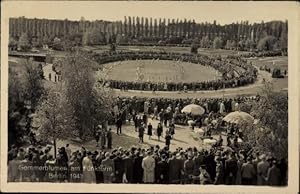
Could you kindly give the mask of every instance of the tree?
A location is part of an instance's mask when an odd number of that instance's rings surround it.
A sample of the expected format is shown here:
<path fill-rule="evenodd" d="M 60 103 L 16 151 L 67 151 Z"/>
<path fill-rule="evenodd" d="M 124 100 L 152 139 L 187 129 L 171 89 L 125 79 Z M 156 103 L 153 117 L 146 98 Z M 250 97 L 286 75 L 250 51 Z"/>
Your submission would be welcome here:
<path fill-rule="evenodd" d="M 214 49 L 218 49 L 222 48 L 223 41 L 222 40 L 220 37 L 216 37 L 213 42 L 213 47 Z"/>
<path fill-rule="evenodd" d="M 282 24 L 282 29 L 280 38 L 280 42 L 279 43 L 281 51 L 282 51 L 283 55 L 287 54 L 288 42 L 288 37 L 287 33 L 288 35 L 287 28 L 288 30 L 287 24 L 287 20 L 286 22 Z"/>
<path fill-rule="evenodd" d="M 261 152 L 270 153 L 274 156 L 279 159 L 288 157 L 288 94 L 285 92 L 275 92 L 271 83 L 265 83 L 264 87 L 261 92 L 259 101 L 253 104 L 252 113 L 259 122 L 257 125 L 252 128 L 246 127 L 245 137 L 247 141 L 251 142 L 252 146 L 257 149 Z"/>
<path fill-rule="evenodd" d="M 9 145 L 14 144 L 20 145 L 26 141 L 24 137 L 26 136 L 30 129 L 29 127 L 31 123 L 29 116 L 35 109 L 41 96 L 44 94 L 44 89 L 42 81 L 41 70 L 36 64 L 29 60 L 23 60 L 17 67 L 12 65 L 9 66 L 9 77 L 8 104 L 9 108 L 8 115 L 8 137 Z"/>
<path fill-rule="evenodd" d="M 96 126 L 107 120 L 107 115 L 111 114 L 109 113 L 112 106 L 110 103 L 113 97 L 105 91 L 100 89 L 100 90 L 95 87 L 96 82 L 94 76 L 93 67 L 99 66 L 96 62 L 90 61 L 86 55 L 78 52 L 71 52 L 63 61 L 62 74 L 65 97 L 68 102 L 71 106 L 74 111 L 73 116 L 75 120 L 75 128 L 78 132 L 76 133 L 80 139 L 85 139 L 93 135 L 94 130 Z"/>
<path fill-rule="evenodd" d="M 30 48 L 31 47 L 29 42 L 29 38 L 27 34 L 28 33 L 22 33 L 22 34 L 19 39 L 18 43 L 18 47 L 22 50 L 24 51 L 28 51 Z"/>
<path fill-rule="evenodd" d="M 9 50 L 16 50 L 17 48 L 18 43 L 14 38 L 10 36 L 9 39 L 9 43 L 8 44 Z"/>
<path fill-rule="evenodd" d="M 276 45 L 278 45 L 277 42 L 276 38 L 273 36 L 267 36 L 261 39 L 260 40 L 257 45 L 257 49 L 261 51 L 271 51 L 275 49 L 276 49 Z"/>
<path fill-rule="evenodd" d="M 36 106 L 40 98 L 43 94 L 45 92 L 43 84 L 43 71 L 40 66 L 39 66 L 32 61 L 33 60 L 27 59 L 29 60 L 25 60 L 21 63 L 24 65 L 25 69 L 25 71 L 23 79 L 22 79 L 24 84 L 25 94 L 25 99 L 29 101 L 30 101 L 31 107 L 34 109 Z"/>
<path fill-rule="evenodd" d="M 56 50 L 60 50 L 60 51 L 64 50 L 64 46 L 62 40 L 60 38 L 56 37 L 55 37 L 53 41 L 53 43 L 52 48 Z"/>
<path fill-rule="evenodd" d="M 203 48 L 209 48 L 210 46 L 210 41 L 208 36 L 204 36 L 204 38 L 203 36 L 200 42 L 200 46 Z"/>
<path fill-rule="evenodd" d="M 42 97 L 36 111 L 37 118 L 34 118 L 41 124 L 39 128 L 39 136 L 43 142 L 53 142 L 54 148 L 54 154 L 56 158 L 56 143 L 58 139 L 65 139 L 69 137 L 75 137 L 76 135 L 75 124 L 73 116 L 74 112 L 71 105 L 66 101 L 63 93 L 57 92 L 59 91 L 50 90 L 46 96 Z"/>

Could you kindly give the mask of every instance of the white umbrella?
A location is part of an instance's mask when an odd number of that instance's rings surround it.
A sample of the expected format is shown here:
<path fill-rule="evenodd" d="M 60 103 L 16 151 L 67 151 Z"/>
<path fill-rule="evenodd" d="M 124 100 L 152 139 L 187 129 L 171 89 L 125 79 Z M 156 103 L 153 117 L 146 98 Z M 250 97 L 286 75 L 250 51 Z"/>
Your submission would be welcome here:
<path fill-rule="evenodd" d="M 239 124 L 243 122 L 252 123 L 254 122 L 254 118 L 249 114 L 245 112 L 239 111 L 234 111 L 236 112 L 232 112 L 227 115 L 223 118 L 223 120 L 229 123 L 232 123 Z"/>
<path fill-rule="evenodd" d="M 218 141 L 214 139 L 204 139 L 203 142 L 205 144 L 210 144 L 210 145 L 215 143 Z"/>
<path fill-rule="evenodd" d="M 193 115 L 201 115 L 205 113 L 205 109 L 202 107 L 198 105 L 194 104 L 192 104 L 185 106 L 182 110 L 183 113 L 189 113 Z"/>

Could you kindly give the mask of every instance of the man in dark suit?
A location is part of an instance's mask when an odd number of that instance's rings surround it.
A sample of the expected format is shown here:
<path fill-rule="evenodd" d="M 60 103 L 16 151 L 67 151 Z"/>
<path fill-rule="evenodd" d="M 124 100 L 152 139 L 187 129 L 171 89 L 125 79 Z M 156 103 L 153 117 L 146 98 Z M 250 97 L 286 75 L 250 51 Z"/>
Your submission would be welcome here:
<path fill-rule="evenodd" d="M 124 172 L 124 162 L 120 154 L 122 154 L 118 151 L 117 153 L 116 151 L 116 157 L 113 159 L 115 168 L 115 182 L 118 183 L 122 183 L 123 176 Z"/>
<path fill-rule="evenodd" d="M 122 122 L 121 115 L 119 115 L 116 122 L 117 129 L 117 133 L 118 135 L 122 133 L 121 129 L 122 131 Z"/>
<path fill-rule="evenodd" d="M 235 184 L 236 180 L 236 175 L 238 168 L 237 159 L 236 161 L 235 153 L 231 153 L 231 154 L 227 160 L 225 162 L 225 182 L 227 185 L 231 185 Z"/>
<path fill-rule="evenodd" d="M 133 179 L 133 156 L 129 153 L 131 152 L 127 152 L 126 151 L 125 156 L 123 160 L 124 164 L 124 171 L 126 175 L 126 180 L 127 178 L 128 183 L 132 183 Z"/>
<path fill-rule="evenodd" d="M 169 165 L 169 183 L 172 184 L 179 184 L 180 182 L 181 166 L 181 162 L 176 157 L 176 152 L 174 152 L 173 151 L 172 156 L 168 161 Z"/>

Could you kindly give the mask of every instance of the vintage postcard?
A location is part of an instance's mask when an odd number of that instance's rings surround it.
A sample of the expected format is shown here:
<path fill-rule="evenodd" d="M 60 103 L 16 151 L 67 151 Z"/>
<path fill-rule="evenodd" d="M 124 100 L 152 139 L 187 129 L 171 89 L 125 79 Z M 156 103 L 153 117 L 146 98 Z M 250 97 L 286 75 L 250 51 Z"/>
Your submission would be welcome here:
<path fill-rule="evenodd" d="M 189 1 L 5 1 L 1 3 L 1 170 L 1 191 L 87 192 L 152 193 L 297 193 L 299 189 L 299 45 L 299 5 L 295 2 L 211 2 Z"/>

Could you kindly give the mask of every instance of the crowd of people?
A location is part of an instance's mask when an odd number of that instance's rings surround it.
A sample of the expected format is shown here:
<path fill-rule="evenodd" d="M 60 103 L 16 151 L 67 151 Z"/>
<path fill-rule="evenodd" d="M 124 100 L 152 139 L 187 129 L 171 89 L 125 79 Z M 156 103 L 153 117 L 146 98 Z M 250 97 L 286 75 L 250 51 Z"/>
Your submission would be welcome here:
<path fill-rule="evenodd" d="M 205 136 L 210 136 L 212 131 L 216 129 L 213 120 L 232 111 L 239 110 L 241 104 L 247 102 L 254 102 L 260 99 L 259 95 L 251 97 L 240 97 L 229 99 L 218 98 L 214 99 L 199 99 L 119 98 L 112 109 L 115 113 L 114 122 L 117 135 L 122 134 L 122 124 L 131 119 L 139 138 L 139 143 L 144 143 L 144 134 L 148 135 L 150 140 L 154 132 L 159 140 L 163 137 L 165 142 L 165 146 L 154 145 L 147 148 L 136 146 L 132 146 L 128 148 L 115 146 L 112 140 L 112 129 L 105 130 L 99 125 L 95 135 L 95 148 L 89 149 L 84 147 L 71 149 L 69 144 L 54 151 L 53 145 L 41 146 L 37 144 L 26 147 L 18 147 L 13 145 L 8 151 L 8 181 L 13 182 L 61 182 L 84 183 L 121 183 L 125 184 L 132 183 L 161 184 L 195 184 L 258 185 L 285 186 L 287 182 L 287 160 L 280 158 L 274 158 L 272 153 L 260 153 L 256 150 L 239 145 L 237 140 L 240 136 L 238 125 L 227 125 L 227 144 L 223 139 L 222 135 L 210 148 L 205 147 L 201 148 L 191 147 L 184 149 L 180 147 L 170 147 L 170 143 L 176 134 L 175 130 L 176 112 L 180 113 L 181 108 L 186 105 L 192 103 L 198 104 L 204 107 L 206 113 L 201 118 L 201 124 L 207 128 Z M 149 117 L 159 120 L 158 126 L 152 126 Z"/>
<path fill-rule="evenodd" d="M 257 102 L 260 98 L 260 96 L 256 96 L 246 97 L 224 98 L 188 98 L 182 99 L 154 98 L 120 97 L 117 98 L 115 105 L 113 109 L 112 115 L 116 115 L 120 114 L 123 121 L 129 120 L 134 118 L 136 114 L 143 113 L 150 114 L 156 118 L 160 117 L 168 121 L 173 119 L 175 123 L 182 124 L 188 124 L 186 122 L 182 123 L 179 118 L 189 116 L 185 114 L 185 116 L 180 112 L 184 106 L 191 104 L 195 104 L 199 105 L 205 109 L 205 114 L 203 115 L 208 115 L 210 113 L 229 113 L 240 109 L 240 105 L 248 102 L 252 103 Z M 220 106 L 222 108 L 220 111 Z"/>
<path fill-rule="evenodd" d="M 157 91 L 155 90 L 164 91 L 178 91 L 187 90 L 191 91 L 204 90 L 214 90 L 237 87 L 247 85 L 252 83 L 256 80 L 257 74 L 256 68 L 245 60 L 238 56 L 232 56 L 227 58 L 215 57 L 210 57 L 206 55 L 202 55 L 198 54 L 196 55 L 184 53 L 184 54 L 177 53 L 157 52 L 118 52 L 114 53 L 108 53 L 108 52 L 93 54 L 92 58 L 100 64 L 103 64 L 111 62 L 127 60 L 143 60 L 147 59 L 151 60 L 155 59 L 164 60 L 173 60 L 175 64 L 178 61 L 189 62 L 214 68 L 222 74 L 222 78 L 220 79 L 210 81 L 186 83 L 168 82 L 164 82 L 156 83 L 148 81 L 139 81 L 135 82 L 116 80 L 102 79 L 98 81 L 108 85 L 113 88 L 127 90 L 142 90 Z"/>
<path fill-rule="evenodd" d="M 210 149 L 197 149 L 196 147 L 184 149 L 179 147 L 174 151 L 170 151 L 167 147 L 151 146 L 147 148 L 132 147 L 127 149 L 120 147 L 109 150 L 102 149 L 94 150 L 88 150 L 84 147 L 73 151 L 67 146 L 59 148 L 56 156 L 52 156 L 53 149 L 50 145 L 45 147 L 39 146 L 25 148 L 12 146 L 8 153 L 9 158 L 8 163 L 8 182 L 61 182 L 84 183 L 121 183 L 172 184 L 213 184 L 217 185 L 221 184 L 232 185 L 261 185 L 282 186 L 287 184 L 287 162 L 284 158 L 279 160 L 267 154 L 242 150 L 235 152 L 229 149 L 225 149 L 221 146 L 217 146 Z"/>

